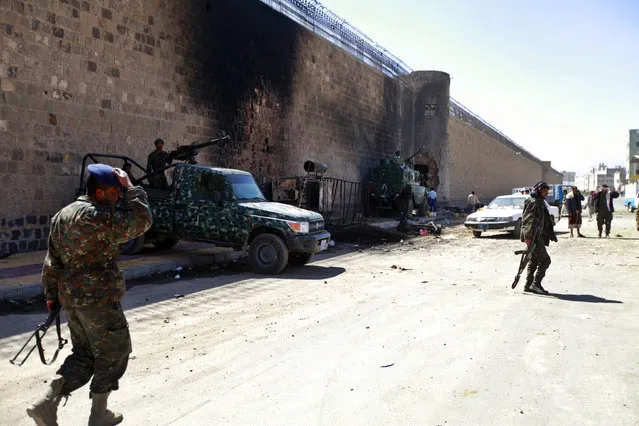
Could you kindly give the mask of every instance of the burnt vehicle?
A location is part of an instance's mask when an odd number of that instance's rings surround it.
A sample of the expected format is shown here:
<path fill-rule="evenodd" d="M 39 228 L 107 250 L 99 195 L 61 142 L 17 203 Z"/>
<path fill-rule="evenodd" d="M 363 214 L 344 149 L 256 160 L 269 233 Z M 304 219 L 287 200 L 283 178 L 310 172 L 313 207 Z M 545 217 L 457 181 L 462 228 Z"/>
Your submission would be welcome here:
<path fill-rule="evenodd" d="M 427 213 L 427 192 L 425 187 L 422 183 L 422 177 L 420 172 L 415 170 L 412 166 L 411 160 L 416 154 L 399 164 L 392 159 L 382 159 L 377 167 L 372 168 L 369 172 L 369 208 L 371 212 L 377 209 L 390 210 L 401 213 L 407 217 L 411 217 L 416 207 L 419 215 L 424 217 Z"/>
<path fill-rule="evenodd" d="M 118 159 L 132 164 L 143 173 L 140 178 L 133 177 L 132 182 L 145 188 L 148 195 L 153 217 L 153 225 L 145 235 L 129 242 L 123 246 L 123 254 L 133 254 L 141 250 L 144 244 L 152 243 L 159 248 L 170 248 L 180 240 L 207 242 L 222 247 L 229 247 L 247 254 L 251 265 L 257 273 L 274 274 L 281 272 L 288 264 L 307 264 L 315 253 L 327 249 L 331 236 L 324 228 L 324 219 L 319 213 L 280 203 L 267 201 L 250 173 L 244 171 L 196 164 L 189 150 L 182 149 L 179 159 L 186 162 L 172 164 L 157 172 L 146 174 L 146 170 L 132 159 L 126 156 L 92 153 L 84 156 L 78 193 L 85 193 L 84 175 L 87 161 L 99 162 L 103 159 Z M 142 182 L 155 173 L 163 173 L 167 170 L 171 171 L 172 183 L 168 189 L 152 188 Z"/>

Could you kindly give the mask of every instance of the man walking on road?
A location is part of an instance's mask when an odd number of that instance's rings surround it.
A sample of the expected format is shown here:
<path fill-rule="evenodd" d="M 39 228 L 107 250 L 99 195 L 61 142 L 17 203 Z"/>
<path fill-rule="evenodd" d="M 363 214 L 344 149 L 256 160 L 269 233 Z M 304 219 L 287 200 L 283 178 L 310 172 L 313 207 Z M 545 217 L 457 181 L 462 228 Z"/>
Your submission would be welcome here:
<path fill-rule="evenodd" d="M 528 265 L 527 276 L 524 291 L 539 294 L 548 294 L 541 284 L 547 270 L 551 263 L 551 259 L 547 252 L 546 248 L 550 241 L 558 242 L 555 234 L 549 211 L 545 200 L 548 193 L 549 187 L 546 182 L 540 181 L 535 186 L 531 194 L 531 198 L 526 199 L 522 217 L 522 224 L 521 241 L 526 243 L 528 247 L 534 242 L 535 244 L 534 251 Z"/>
<path fill-rule="evenodd" d="M 597 215 L 598 238 L 601 238 L 604 225 L 605 225 L 605 237 L 608 238 L 611 230 L 611 223 L 614 211 L 613 199 L 619 197 L 619 193 L 607 185 L 603 184 L 600 188 L 596 195 L 595 208 Z"/>
<path fill-rule="evenodd" d="M 480 202 L 474 191 L 471 191 L 471 192 L 468 197 L 467 202 L 468 209 L 469 209 L 471 213 L 472 213 L 476 212 L 479 208 Z"/>
<path fill-rule="evenodd" d="M 27 409 L 27 414 L 39 425 L 57 425 L 57 409 L 61 399 L 91 381 L 90 396 L 92 403 L 89 425 L 117 425 L 124 417 L 107 409 L 107 400 L 111 391 L 119 389 L 118 382 L 125 372 L 132 348 L 127 322 L 120 303 L 125 293 L 124 276 L 115 261 L 122 243 L 144 234 L 151 227 L 152 219 L 146 193 L 141 187 L 132 186 L 127 173 L 104 164 L 88 165 L 87 194 L 61 210 L 52 218 L 48 250 L 44 263 L 42 277 L 48 311 L 54 311 L 59 303 L 66 311 L 73 349 L 53 378 L 45 395 Z M 117 205 L 122 195 L 122 188 L 126 188 L 126 207 Z"/>

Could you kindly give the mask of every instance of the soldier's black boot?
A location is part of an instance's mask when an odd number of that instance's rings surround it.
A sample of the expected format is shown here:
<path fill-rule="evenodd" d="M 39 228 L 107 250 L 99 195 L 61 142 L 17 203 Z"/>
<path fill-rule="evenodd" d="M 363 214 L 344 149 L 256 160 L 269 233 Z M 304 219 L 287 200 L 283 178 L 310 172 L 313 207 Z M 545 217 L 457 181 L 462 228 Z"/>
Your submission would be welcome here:
<path fill-rule="evenodd" d="M 52 379 L 45 396 L 34 403 L 27 408 L 27 415 L 32 418 L 38 426 L 57 426 L 57 409 L 62 397 L 61 391 L 64 384 L 64 378 L 60 375 L 56 375 Z"/>
<path fill-rule="evenodd" d="M 531 287 L 533 283 L 533 281 L 534 275 L 529 273 L 527 276 L 524 288 L 524 292 L 532 292 Z"/>
<path fill-rule="evenodd" d="M 104 393 L 91 393 L 92 403 L 91 413 L 88 424 L 90 426 L 110 426 L 120 424 L 123 420 L 123 415 L 119 413 L 113 412 L 107 409 L 107 402 L 110 392 Z"/>
<path fill-rule="evenodd" d="M 530 292 L 541 295 L 545 295 L 549 294 L 541 285 L 537 284 L 534 283 L 530 288 Z"/>

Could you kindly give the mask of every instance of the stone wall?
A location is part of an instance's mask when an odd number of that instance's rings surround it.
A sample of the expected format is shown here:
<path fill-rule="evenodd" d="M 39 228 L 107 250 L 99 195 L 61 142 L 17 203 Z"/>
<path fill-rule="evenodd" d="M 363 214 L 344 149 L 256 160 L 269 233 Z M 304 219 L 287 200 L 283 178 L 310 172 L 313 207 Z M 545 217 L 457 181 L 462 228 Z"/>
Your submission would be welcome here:
<path fill-rule="evenodd" d="M 474 190 L 481 202 L 486 203 L 498 195 L 510 194 L 515 187 L 532 186 L 540 180 L 545 179 L 549 183 L 562 183 L 563 175 L 550 167 L 550 162 L 542 161 L 516 145 L 475 118 L 458 109 L 453 106 L 449 121 L 448 136 L 450 155 L 450 205 L 465 206 L 470 191 Z"/>
<path fill-rule="evenodd" d="M 35 232 L 29 232 L 30 218 L 48 216 L 74 199 L 84 153 L 105 152 L 128 155 L 143 165 L 156 137 L 163 137 L 168 151 L 183 143 L 229 134 L 233 141 L 201 151 L 200 162 L 239 168 L 253 172 L 259 182 L 302 173 L 302 163 L 309 158 L 329 163 L 330 176 L 354 180 L 363 180 L 369 167 L 396 150 L 412 151 L 412 91 L 410 83 L 388 77 L 257 1 L 124 0 L 0 0 L 0 189 L 1 209 L 0 250 L 35 249 Z M 39 249 L 43 238 L 46 229 L 40 229 Z"/>
<path fill-rule="evenodd" d="M 417 72 L 401 78 L 391 78 L 256 0 L 0 0 L 0 249 L 0 253 L 45 248 L 50 216 L 74 198 L 79 182 L 82 158 L 88 151 L 127 155 L 144 165 L 156 137 L 164 138 L 167 151 L 183 144 L 229 134 L 232 141 L 201 150 L 199 162 L 251 171 L 259 183 L 303 173 L 303 161 L 310 159 L 328 163 L 328 176 L 355 181 L 365 181 L 368 169 L 399 149 L 405 157 L 422 148 L 414 161 L 428 173 L 430 185 L 437 186 L 442 200 L 453 199 L 468 190 L 466 182 L 457 180 L 458 170 L 476 149 L 462 137 L 491 147 L 491 141 L 448 117 L 450 76 L 441 72 Z M 497 146 L 482 154 L 482 169 L 466 173 L 468 183 L 481 183 L 483 174 L 508 154 Z M 500 178 L 504 183 L 512 177 L 506 170 Z M 502 189 L 490 179 L 491 192 Z M 110 163 L 121 167 L 119 159 Z"/>

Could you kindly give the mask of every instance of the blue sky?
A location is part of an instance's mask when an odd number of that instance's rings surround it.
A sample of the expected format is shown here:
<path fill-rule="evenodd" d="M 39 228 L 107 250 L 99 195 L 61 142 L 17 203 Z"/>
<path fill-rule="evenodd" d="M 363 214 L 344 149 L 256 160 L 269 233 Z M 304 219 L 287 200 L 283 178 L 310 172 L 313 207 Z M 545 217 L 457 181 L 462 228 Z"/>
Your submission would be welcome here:
<path fill-rule="evenodd" d="M 465 0 L 320 0 L 324 5 L 358 28 L 416 70 L 441 70 L 451 74 L 451 95 L 540 159 L 551 160 L 555 169 L 584 172 L 599 162 L 612 166 L 625 164 L 629 128 L 639 128 L 639 0 L 596 1 L 592 0 Z"/>

